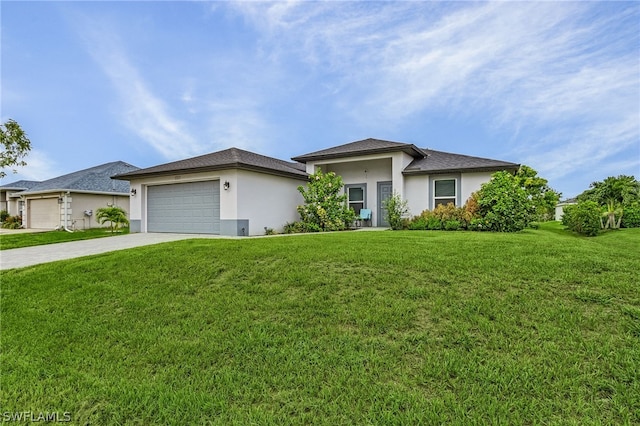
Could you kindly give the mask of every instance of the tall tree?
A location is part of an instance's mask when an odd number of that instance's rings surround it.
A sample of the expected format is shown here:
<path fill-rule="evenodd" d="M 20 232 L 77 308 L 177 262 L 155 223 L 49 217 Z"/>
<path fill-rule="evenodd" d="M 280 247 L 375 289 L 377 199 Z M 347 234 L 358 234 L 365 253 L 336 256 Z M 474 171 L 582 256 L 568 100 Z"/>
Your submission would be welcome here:
<path fill-rule="evenodd" d="M 536 170 L 526 165 L 522 165 L 516 175 L 516 179 L 519 184 L 527 193 L 534 204 L 536 217 L 537 220 L 548 220 L 554 215 L 556 206 L 562 194 L 549 187 L 547 180 L 538 175 Z"/>
<path fill-rule="evenodd" d="M 5 123 L 0 126 L 0 143 L 2 146 L 2 151 L 0 154 L 0 179 L 6 176 L 5 168 L 12 168 L 14 174 L 18 171 L 12 167 L 26 166 L 26 163 L 23 159 L 31 149 L 31 143 L 27 136 L 18 123 L 14 119 L 10 119 Z"/>

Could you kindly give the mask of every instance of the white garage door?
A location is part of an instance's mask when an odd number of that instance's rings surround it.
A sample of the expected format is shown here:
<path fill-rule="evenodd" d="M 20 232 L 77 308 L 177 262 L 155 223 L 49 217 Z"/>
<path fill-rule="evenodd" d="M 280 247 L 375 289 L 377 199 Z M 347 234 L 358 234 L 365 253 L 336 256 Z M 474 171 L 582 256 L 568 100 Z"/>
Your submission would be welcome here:
<path fill-rule="evenodd" d="M 28 219 L 27 217 L 28 222 L 27 226 L 30 228 L 53 229 L 60 225 L 61 216 L 60 215 L 60 205 L 58 202 L 58 198 L 45 198 L 43 199 L 38 199 L 28 200 Z"/>
<path fill-rule="evenodd" d="M 220 234 L 220 196 L 219 181 L 198 182 L 153 186 L 147 187 L 147 231 L 152 232 Z"/>

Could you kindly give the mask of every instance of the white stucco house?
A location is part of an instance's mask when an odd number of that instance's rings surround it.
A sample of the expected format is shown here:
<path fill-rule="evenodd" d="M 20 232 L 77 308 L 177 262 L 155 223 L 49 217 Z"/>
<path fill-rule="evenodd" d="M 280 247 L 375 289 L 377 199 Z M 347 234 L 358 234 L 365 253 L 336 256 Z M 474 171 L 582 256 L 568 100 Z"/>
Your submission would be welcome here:
<path fill-rule="evenodd" d="M 10 203 L 12 210 L 16 209 L 16 214 L 22 216 L 22 223 L 24 228 L 49 229 L 65 228 L 70 229 L 85 229 L 103 226 L 96 221 L 94 212 L 99 208 L 113 205 L 122 207 L 125 211 L 129 211 L 129 182 L 110 178 L 115 174 L 130 172 L 139 168 L 121 161 L 104 164 L 71 173 L 41 182 L 36 182 L 27 189 L 10 193 Z"/>
<path fill-rule="evenodd" d="M 520 164 L 419 148 L 412 144 L 373 139 L 366 139 L 294 157 L 292 162 L 277 159 L 234 148 L 117 175 L 112 178 L 129 181 L 131 187 L 130 212 L 131 232 L 169 232 L 206 233 L 226 235 L 262 235 L 267 227 L 278 230 L 288 222 L 299 220 L 296 207 L 304 201 L 296 188 L 306 183 L 308 175 L 320 169 L 324 172 L 334 172 L 343 178 L 349 204 L 358 213 L 363 207 L 373 211 L 372 222 L 373 226 L 386 226 L 382 204 L 394 191 L 407 201 L 413 215 L 447 202 L 460 206 L 495 172 L 505 170 L 515 172 Z"/>

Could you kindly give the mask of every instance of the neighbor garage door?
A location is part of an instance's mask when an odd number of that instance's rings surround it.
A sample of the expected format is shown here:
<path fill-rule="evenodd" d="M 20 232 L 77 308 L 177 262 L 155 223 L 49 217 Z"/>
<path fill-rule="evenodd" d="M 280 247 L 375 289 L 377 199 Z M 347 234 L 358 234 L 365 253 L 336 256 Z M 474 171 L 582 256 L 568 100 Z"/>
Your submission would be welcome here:
<path fill-rule="evenodd" d="M 152 186 L 147 187 L 147 232 L 197 233 L 220 234 L 220 198 L 219 181 L 205 181 L 199 182 Z"/>
<path fill-rule="evenodd" d="M 60 225 L 60 205 L 58 202 L 58 198 L 45 198 L 39 199 L 28 200 L 28 227 L 30 228 L 53 229 Z"/>

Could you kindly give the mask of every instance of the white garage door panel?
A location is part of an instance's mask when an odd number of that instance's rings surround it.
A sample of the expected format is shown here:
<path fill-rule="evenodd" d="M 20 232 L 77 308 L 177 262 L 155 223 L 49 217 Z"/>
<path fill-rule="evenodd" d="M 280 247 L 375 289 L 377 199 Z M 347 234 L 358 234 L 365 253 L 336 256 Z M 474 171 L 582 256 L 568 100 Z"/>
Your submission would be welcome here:
<path fill-rule="evenodd" d="M 28 200 L 28 227 L 32 228 L 53 229 L 60 225 L 60 206 L 57 198 L 46 198 L 42 199 Z"/>
<path fill-rule="evenodd" d="M 220 234 L 220 202 L 219 181 L 206 181 L 202 182 L 183 183 L 167 185 L 151 186 L 147 188 L 147 232 L 199 233 Z"/>

